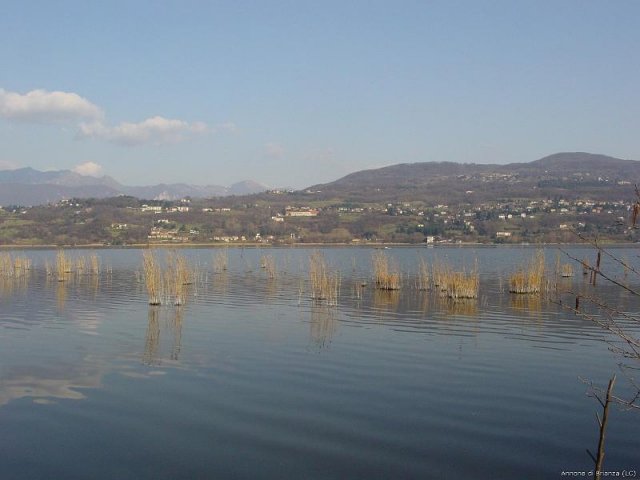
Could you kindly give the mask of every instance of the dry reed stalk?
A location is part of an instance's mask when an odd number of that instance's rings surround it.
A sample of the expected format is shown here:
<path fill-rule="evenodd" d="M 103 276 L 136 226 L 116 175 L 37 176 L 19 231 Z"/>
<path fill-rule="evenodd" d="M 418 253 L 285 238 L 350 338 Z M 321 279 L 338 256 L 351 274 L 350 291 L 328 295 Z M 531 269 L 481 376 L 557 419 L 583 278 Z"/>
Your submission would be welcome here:
<path fill-rule="evenodd" d="M 71 259 L 65 256 L 64 250 L 60 249 L 56 255 L 56 267 L 57 279 L 60 283 L 66 280 L 66 275 L 72 272 L 72 264 Z"/>
<path fill-rule="evenodd" d="M 9 253 L 2 253 L 0 256 L 0 276 L 9 277 L 13 275 L 13 263 L 11 257 Z"/>
<path fill-rule="evenodd" d="M 45 260 L 45 272 L 47 277 L 49 277 L 53 275 L 53 270 L 51 262 L 49 260 Z"/>
<path fill-rule="evenodd" d="M 261 263 L 261 268 L 264 268 L 268 279 L 276 279 L 276 265 L 274 257 L 271 255 L 265 255 L 261 257 L 260 265 Z"/>
<path fill-rule="evenodd" d="M 430 279 L 431 281 L 430 271 L 429 267 L 426 261 L 421 256 L 420 261 L 418 274 L 417 281 L 417 288 L 420 290 L 425 291 L 430 289 Z"/>
<path fill-rule="evenodd" d="M 515 273 L 510 276 L 509 283 L 509 290 L 511 293 L 526 294 L 537 294 L 541 293 L 543 289 L 545 269 L 545 259 L 543 251 L 538 251 L 526 267 L 520 267 Z"/>
<path fill-rule="evenodd" d="M 591 270 L 588 261 L 585 256 L 581 262 L 582 266 L 582 274 L 586 276 L 587 274 L 588 276 Z"/>
<path fill-rule="evenodd" d="M 28 271 L 30 271 L 31 267 L 31 260 L 26 257 L 19 256 L 14 258 L 13 263 L 13 276 L 16 278 L 21 278 L 27 275 Z"/>
<path fill-rule="evenodd" d="M 167 253 L 167 267 L 164 272 L 165 286 L 168 295 L 173 298 L 174 305 L 181 305 L 185 303 L 186 297 L 186 286 L 192 283 L 192 273 L 189 268 L 186 258 L 182 255 L 173 251 Z"/>
<path fill-rule="evenodd" d="M 228 270 L 228 252 L 226 248 L 215 253 L 213 259 L 213 264 L 214 272 L 219 273 Z"/>
<path fill-rule="evenodd" d="M 444 270 L 443 264 L 441 263 L 439 259 L 434 257 L 432 265 L 432 285 L 436 288 L 441 286 L 443 282 L 442 278 Z"/>
<path fill-rule="evenodd" d="M 75 264 L 75 272 L 77 276 L 80 276 L 85 274 L 87 262 L 85 256 L 81 256 L 76 259 Z"/>
<path fill-rule="evenodd" d="M 143 270 L 146 288 L 148 293 L 149 301 L 149 305 L 160 305 L 164 289 L 164 282 L 162 270 L 155 256 L 153 251 L 145 250 L 143 253 Z"/>
<path fill-rule="evenodd" d="M 317 251 L 310 256 L 309 273 L 311 295 L 312 299 L 319 301 L 325 300 L 331 304 L 337 303 L 340 281 L 340 276 L 338 271 L 330 271 L 321 252 Z"/>
<path fill-rule="evenodd" d="M 92 275 L 96 276 L 100 274 L 100 261 L 98 255 L 94 253 L 89 257 L 90 271 L 91 275 Z"/>
<path fill-rule="evenodd" d="M 623 268 L 623 275 L 625 280 L 628 278 L 629 274 L 632 270 L 630 266 L 630 264 L 629 259 L 627 255 L 623 255 L 621 261 Z"/>
<path fill-rule="evenodd" d="M 397 263 L 390 261 L 386 254 L 383 252 L 374 252 L 372 259 L 375 284 L 376 289 L 385 290 L 399 290 L 401 287 L 401 274 Z"/>

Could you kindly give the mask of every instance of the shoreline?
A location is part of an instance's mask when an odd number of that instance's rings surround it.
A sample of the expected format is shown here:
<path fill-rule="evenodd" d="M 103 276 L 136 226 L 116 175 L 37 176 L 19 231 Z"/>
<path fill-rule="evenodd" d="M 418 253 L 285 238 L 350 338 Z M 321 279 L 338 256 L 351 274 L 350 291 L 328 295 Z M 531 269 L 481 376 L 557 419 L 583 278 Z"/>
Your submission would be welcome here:
<path fill-rule="evenodd" d="M 171 249 L 191 249 L 244 248 L 275 248 L 279 249 L 294 248 L 369 248 L 377 249 L 388 248 L 449 248 L 453 247 L 460 248 L 499 248 L 503 247 L 536 248 L 559 246 L 578 247 L 582 246 L 595 248 L 590 242 L 555 243 L 515 243 L 511 244 L 499 243 L 441 243 L 437 244 L 409 243 L 319 243 L 269 244 L 254 242 L 236 242 L 224 243 L 204 242 L 202 243 L 143 243 L 120 245 L 88 244 L 78 245 L 67 244 L 63 245 L 47 244 L 6 244 L 0 245 L 0 250 L 43 250 L 66 249 L 91 250 L 144 249 L 148 248 Z M 604 242 L 600 245 L 609 248 L 628 248 L 639 244 L 635 242 Z"/>

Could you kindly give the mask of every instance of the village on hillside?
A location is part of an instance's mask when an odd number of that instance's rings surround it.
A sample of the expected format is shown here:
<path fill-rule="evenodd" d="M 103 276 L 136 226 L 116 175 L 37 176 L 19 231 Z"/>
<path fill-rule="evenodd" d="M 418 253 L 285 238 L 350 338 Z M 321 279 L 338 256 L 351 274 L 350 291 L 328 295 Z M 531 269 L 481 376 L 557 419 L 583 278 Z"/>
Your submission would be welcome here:
<path fill-rule="evenodd" d="M 634 242 L 637 236 L 628 221 L 633 202 L 626 200 L 608 201 L 589 199 L 570 199 L 518 200 L 472 203 L 458 205 L 432 204 L 421 201 L 382 203 L 369 202 L 321 201 L 289 192 L 277 191 L 255 197 L 222 198 L 209 200 L 184 198 L 178 201 L 144 201 L 129 197 L 65 200 L 52 205 L 28 207 L 8 206 L 0 209 L 0 245 L 76 245 L 91 244 L 112 245 L 145 244 L 257 243 L 265 244 L 321 243 L 359 244 L 383 242 L 417 244 L 484 243 L 566 243 L 581 242 L 581 235 L 619 242 Z"/>

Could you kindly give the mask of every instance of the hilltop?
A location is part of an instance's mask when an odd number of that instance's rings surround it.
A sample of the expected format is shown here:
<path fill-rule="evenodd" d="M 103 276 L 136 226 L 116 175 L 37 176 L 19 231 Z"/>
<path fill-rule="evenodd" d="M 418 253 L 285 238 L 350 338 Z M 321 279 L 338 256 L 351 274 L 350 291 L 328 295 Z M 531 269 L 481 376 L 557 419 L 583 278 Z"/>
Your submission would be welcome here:
<path fill-rule="evenodd" d="M 462 164 L 450 162 L 429 162 L 394 165 L 376 169 L 355 172 L 333 182 L 311 186 L 305 191 L 323 198 L 339 196 L 359 201 L 386 200 L 390 201 L 415 198 L 441 203 L 473 203 L 489 201 L 498 198 L 546 198 L 560 195 L 569 198 L 588 196 L 597 199 L 620 199 L 620 194 L 629 195 L 629 185 L 640 182 L 640 161 L 624 160 L 608 156 L 581 152 L 555 154 L 528 163 L 494 164 Z"/>

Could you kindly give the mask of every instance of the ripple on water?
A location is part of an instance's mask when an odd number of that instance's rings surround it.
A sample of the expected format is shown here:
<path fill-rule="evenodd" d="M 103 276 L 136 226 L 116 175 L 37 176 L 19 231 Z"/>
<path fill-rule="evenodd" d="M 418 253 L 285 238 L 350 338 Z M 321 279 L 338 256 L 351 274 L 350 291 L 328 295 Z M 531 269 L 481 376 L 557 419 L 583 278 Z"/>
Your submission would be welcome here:
<path fill-rule="evenodd" d="M 577 376 L 606 381 L 619 360 L 601 340 L 607 337 L 597 326 L 539 298 L 514 297 L 504 293 L 490 275 L 482 275 L 479 300 L 456 302 L 410 288 L 393 293 L 351 288 L 367 275 L 371 251 L 365 251 L 352 263 L 342 250 L 336 254 L 346 269 L 358 272 L 353 281 L 346 271 L 337 307 L 314 303 L 309 297 L 305 271 L 308 252 L 293 251 L 288 261 L 274 253 L 282 265 L 275 280 L 256 267 L 261 252 L 252 252 L 253 272 L 246 272 L 244 263 L 231 264 L 228 273 L 213 274 L 211 270 L 190 288 L 185 306 L 148 307 L 145 287 L 136 280 L 140 252 L 112 254 L 114 271 L 95 280 L 83 278 L 54 283 L 38 272 L 20 289 L 4 290 L 0 299 L 1 411 L 6 442 L 0 442 L 4 454 L 14 462 L 5 466 L 2 478 L 25 478 L 25 465 L 34 466 L 29 476 L 37 478 L 78 465 L 77 476 L 87 478 L 477 478 L 551 478 L 566 468 L 589 464 L 584 450 L 595 446 L 594 405 Z M 607 454 L 611 467 L 634 462 L 637 417 L 617 417 L 609 432 L 614 446 Z M 479 264 L 505 261 L 492 249 Z M 404 259 L 410 266 L 420 251 L 406 251 Z M 211 251 L 193 251 L 193 258 L 210 259 Z M 241 262 L 238 251 L 232 251 L 229 262 Z M 626 311 L 638 311 L 627 297 Z"/>

